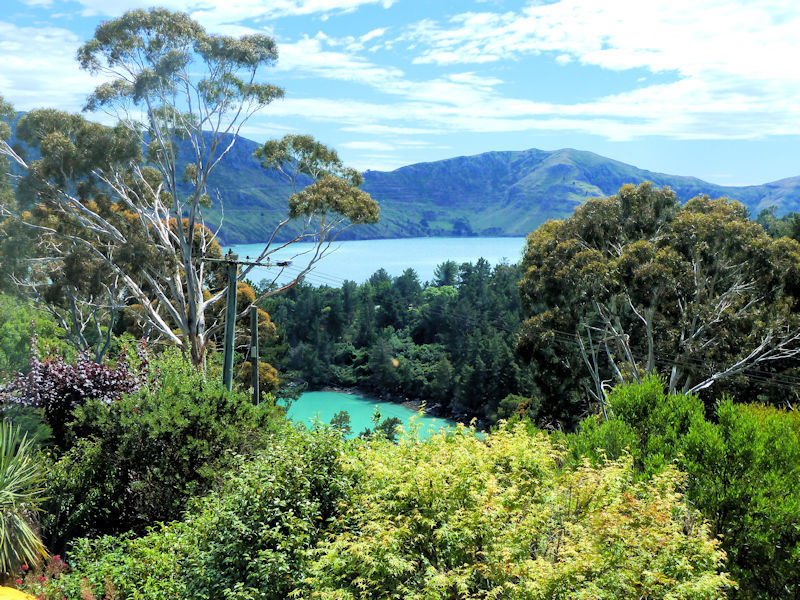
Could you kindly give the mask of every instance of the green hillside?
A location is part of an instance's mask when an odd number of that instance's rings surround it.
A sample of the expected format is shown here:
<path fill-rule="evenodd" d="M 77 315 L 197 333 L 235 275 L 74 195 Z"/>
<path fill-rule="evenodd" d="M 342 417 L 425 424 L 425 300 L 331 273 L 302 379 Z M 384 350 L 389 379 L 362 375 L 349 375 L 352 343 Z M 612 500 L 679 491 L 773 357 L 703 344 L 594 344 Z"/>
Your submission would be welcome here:
<path fill-rule="evenodd" d="M 567 149 L 549 152 L 532 149 L 518 152 L 493 152 L 407 166 L 390 172 L 365 171 L 363 187 L 381 204 L 381 221 L 375 225 L 354 227 L 345 234 L 347 239 L 460 235 L 505 236 L 526 235 L 547 219 L 564 217 L 572 213 L 574 207 L 589 197 L 615 194 L 621 185 L 649 180 L 659 186 L 668 185 L 685 201 L 699 194 L 734 198 L 744 203 L 754 216 L 763 208 L 778 206 L 778 214 L 800 210 L 800 176 L 757 186 L 734 187 L 711 184 L 696 178 L 663 174 L 645 170 L 589 152 Z M 212 182 L 224 202 L 224 219 L 220 237 L 227 243 L 257 242 L 265 239 L 272 226 L 284 215 L 289 189 L 274 173 L 265 172 L 251 155 L 258 144 L 242 138 L 213 177 Z M 221 214 L 216 203 L 208 219 L 217 223 Z"/>
<path fill-rule="evenodd" d="M 381 204 L 381 219 L 376 225 L 361 225 L 347 230 L 340 239 L 395 238 L 429 236 L 524 236 L 548 219 L 566 217 L 586 198 L 615 194 L 621 185 L 649 180 L 660 186 L 669 185 L 683 201 L 704 193 L 713 197 L 726 196 L 742 201 L 755 217 L 761 209 L 776 206 L 778 215 L 800 210 L 800 176 L 761 185 L 742 187 L 719 186 L 691 177 L 669 175 L 645 170 L 589 152 L 570 149 L 551 151 L 531 149 L 523 151 L 492 152 L 406 166 L 390 172 L 365 171 L 363 188 Z M 222 242 L 228 244 L 261 242 L 269 237 L 275 225 L 286 216 L 290 187 L 277 173 L 264 170 L 253 154 L 260 144 L 240 137 L 229 153 L 210 177 L 213 204 L 205 212 L 207 223 L 215 229 L 221 225 L 219 233 Z M 298 224 L 289 224 L 280 238 L 285 239 L 297 232 Z M 178 145 L 183 159 L 188 161 L 191 157 L 189 145 Z M 29 157 L 35 159 L 39 154 L 29 148 Z"/>

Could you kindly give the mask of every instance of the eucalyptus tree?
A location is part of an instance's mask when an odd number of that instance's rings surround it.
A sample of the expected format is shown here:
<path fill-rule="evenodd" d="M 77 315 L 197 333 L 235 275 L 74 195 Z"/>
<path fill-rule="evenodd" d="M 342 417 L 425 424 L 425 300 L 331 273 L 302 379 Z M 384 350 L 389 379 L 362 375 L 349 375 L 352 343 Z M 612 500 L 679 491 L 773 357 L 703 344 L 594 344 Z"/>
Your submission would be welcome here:
<path fill-rule="evenodd" d="M 188 16 L 163 9 L 131 10 L 118 18 L 102 23 L 77 53 L 81 67 L 106 79 L 89 97 L 86 110 L 106 112 L 119 123 L 112 131 L 122 144 L 132 141 L 145 156 L 127 156 L 127 160 L 103 159 L 78 178 L 56 172 L 38 173 L 5 144 L 0 151 L 13 157 L 36 181 L 38 198 L 55 214 L 67 216 L 74 230 L 66 232 L 55 226 L 31 222 L 30 216 L 4 206 L 4 213 L 32 227 L 37 236 L 57 240 L 48 245 L 52 254 L 68 240 L 71 252 L 78 248 L 109 273 L 102 281 L 102 288 L 114 297 L 104 307 L 136 306 L 132 313 L 152 336 L 179 347 L 198 366 L 202 365 L 211 340 L 222 324 L 212 308 L 226 295 L 226 286 L 212 286 L 219 263 L 208 263 L 206 259 L 220 259 L 216 233 L 206 225 L 202 209 L 217 200 L 208 179 L 232 148 L 242 127 L 255 113 L 283 95 L 283 89 L 260 80 L 261 71 L 277 61 L 277 46 L 272 38 L 258 34 L 233 37 L 210 34 Z M 334 154 L 319 143 L 302 168 L 316 179 L 310 189 L 296 191 L 289 200 L 289 217 L 276 224 L 259 258 L 263 260 L 292 242 L 313 239 L 315 249 L 301 256 L 305 261 L 288 285 L 293 284 L 325 254 L 338 231 L 350 224 L 377 220 L 377 206 L 367 194 L 355 189 L 361 178 L 329 160 Z M 62 134 L 57 128 L 37 137 L 42 159 L 57 164 L 59 151 L 81 155 L 80 144 L 91 140 Z M 295 218 L 303 218 L 304 228 L 288 242 L 275 243 L 277 232 Z M 84 181 L 91 181 L 94 187 L 86 194 Z M 98 196 L 109 199 L 105 204 L 96 202 Z M 283 286 L 264 292 L 277 293 Z"/>
<path fill-rule="evenodd" d="M 697 392 L 734 383 L 737 391 L 763 395 L 767 389 L 760 384 L 788 385 L 800 365 L 800 244 L 787 238 L 772 240 L 748 215 L 742 204 L 724 199 L 694 198 L 681 207 L 673 191 L 648 184 L 623 186 L 615 196 L 588 200 L 568 219 L 546 223 L 528 237 L 520 291 L 526 316 L 519 348 L 527 358 L 550 366 L 539 371 L 559 373 L 556 379 L 576 387 L 582 383 L 596 400 L 602 401 L 609 383 L 622 380 L 640 380 L 643 373 L 660 373 L 666 377 L 670 391 Z"/>

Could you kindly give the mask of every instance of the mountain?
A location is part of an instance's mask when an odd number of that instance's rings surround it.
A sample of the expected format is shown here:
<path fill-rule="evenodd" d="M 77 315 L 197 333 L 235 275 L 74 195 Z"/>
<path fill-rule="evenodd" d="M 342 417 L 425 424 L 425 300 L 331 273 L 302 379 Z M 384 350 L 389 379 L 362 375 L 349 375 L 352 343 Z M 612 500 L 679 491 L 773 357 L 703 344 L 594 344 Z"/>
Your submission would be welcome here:
<path fill-rule="evenodd" d="M 532 149 L 524 151 L 494 152 L 406 166 L 390 172 L 365 171 L 363 188 L 381 204 L 381 221 L 375 225 L 354 227 L 347 232 L 346 239 L 461 235 L 506 236 L 525 235 L 548 219 L 568 216 L 578 204 L 591 197 L 613 195 L 623 184 L 651 181 L 657 185 L 671 187 L 683 202 L 702 193 L 714 197 L 727 196 L 745 204 L 754 216 L 764 208 L 776 205 L 778 214 L 800 210 L 800 176 L 761 185 L 741 187 L 720 186 L 692 177 L 670 175 L 645 170 L 589 152 L 570 149 L 547 151 Z M 263 171 L 252 154 L 258 144 L 242 138 L 211 180 L 224 200 L 225 210 L 221 238 L 228 243 L 258 242 L 264 240 L 269 228 L 284 214 L 289 189 L 275 174 Z M 220 213 L 212 210 L 210 220 L 218 220 Z"/>
<path fill-rule="evenodd" d="M 683 202 L 701 193 L 714 197 L 727 196 L 745 204 L 754 216 L 764 208 L 777 207 L 777 215 L 800 210 L 800 176 L 761 185 L 741 187 L 720 186 L 691 177 L 669 175 L 645 170 L 589 152 L 570 149 L 551 151 L 531 150 L 492 152 L 406 166 L 390 172 L 365 171 L 363 188 L 381 204 L 381 218 L 377 224 L 356 226 L 346 231 L 340 239 L 397 238 L 427 236 L 523 236 L 547 220 L 568 216 L 578 204 L 591 197 L 613 195 L 623 184 L 650 181 L 659 186 L 669 185 Z M 269 238 L 275 225 L 285 217 L 291 188 L 276 172 L 264 170 L 253 154 L 260 144 L 240 137 L 229 153 L 212 174 L 209 182 L 215 199 L 205 213 L 208 224 L 215 228 L 221 223 L 220 240 L 226 244 L 259 242 Z M 188 142 L 177 142 L 182 163 L 191 159 L 191 151 Z M 298 231 L 299 224 L 293 223 L 285 227 L 283 239 Z M 38 153 L 29 148 L 29 158 L 35 159 Z"/>

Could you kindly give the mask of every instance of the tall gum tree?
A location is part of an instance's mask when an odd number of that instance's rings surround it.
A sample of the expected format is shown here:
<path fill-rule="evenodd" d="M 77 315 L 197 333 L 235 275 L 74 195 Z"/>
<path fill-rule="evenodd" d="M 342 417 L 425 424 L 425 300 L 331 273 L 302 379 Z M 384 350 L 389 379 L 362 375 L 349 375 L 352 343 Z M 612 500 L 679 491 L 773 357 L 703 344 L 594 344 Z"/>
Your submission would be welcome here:
<path fill-rule="evenodd" d="M 68 237 L 56 227 L 43 228 L 4 205 L 6 215 L 33 226 L 37 235 L 80 246 L 115 277 L 116 305 L 137 305 L 136 315 L 150 334 L 182 349 L 195 365 L 202 366 L 211 339 L 223 324 L 212 309 L 226 295 L 226 286 L 208 287 L 209 271 L 216 268 L 203 259 L 217 257 L 215 235 L 204 223 L 203 208 L 216 200 L 209 185 L 209 176 L 231 150 L 243 125 L 252 115 L 283 95 L 283 89 L 260 81 L 260 72 L 278 59 L 276 43 L 266 35 L 248 35 L 238 38 L 210 34 L 186 15 L 162 9 L 129 11 L 119 18 L 100 24 L 94 35 L 77 53 L 81 67 L 106 79 L 89 97 L 86 110 L 104 112 L 118 120 L 117 130 L 131 136 L 144 151 L 144 159 L 91 167 L 90 177 L 110 200 L 115 214 L 123 214 L 128 224 L 122 229 L 98 209 L 94 196 L 81 195 L 72 181 L 60 181 L 57 173 L 35 174 L 43 198 L 52 212 L 67 215 L 80 233 L 70 232 Z M 298 241 L 313 241 L 312 250 L 298 253 L 302 266 L 285 285 L 270 286 L 264 294 L 276 293 L 295 283 L 327 253 L 339 232 L 350 224 L 376 222 L 379 207 L 367 194 L 355 188 L 361 182 L 357 173 L 344 169 L 334 152 L 308 138 L 304 143 L 313 150 L 291 167 L 312 176 L 312 185 L 291 195 L 287 217 L 264 235 L 267 242 L 258 260 L 268 260 L 271 254 Z M 283 165 L 285 174 L 298 155 L 296 145 L 279 143 L 264 162 Z M 58 157 L 49 150 L 65 140 L 57 130 L 37 138 L 44 159 Z M 290 241 L 275 243 L 277 233 L 292 219 L 302 219 L 303 227 Z M 119 250 L 135 241 L 141 253 L 138 260 L 129 253 L 120 261 Z M 6 144 L 0 150 L 26 169 L 30 166 Z M 189 164 L 179 160 L 178 145 L 191 148 Z"/>

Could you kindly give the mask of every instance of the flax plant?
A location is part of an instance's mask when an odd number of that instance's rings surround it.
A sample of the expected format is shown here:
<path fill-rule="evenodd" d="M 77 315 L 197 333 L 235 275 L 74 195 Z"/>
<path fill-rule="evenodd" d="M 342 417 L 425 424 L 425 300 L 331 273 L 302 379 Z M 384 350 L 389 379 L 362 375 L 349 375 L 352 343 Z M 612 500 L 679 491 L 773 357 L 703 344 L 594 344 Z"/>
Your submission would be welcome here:
<path fill-rule="evenodd" d="M 19 434 L 19 430 L 9 423 L 4 421 L 0 425 L 0 571 L 6 576 L 16 573 L 22 564 L 33 564 L 48 556 L 36 528 L 36 515 L 43 490 L 43 475 L 33 457 L 33 441 Z"/>

